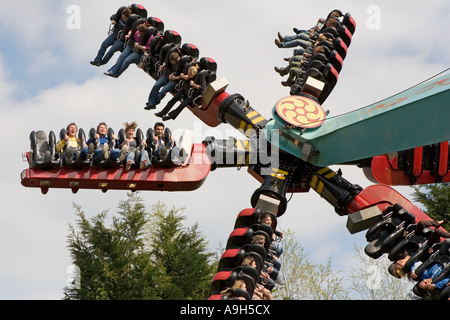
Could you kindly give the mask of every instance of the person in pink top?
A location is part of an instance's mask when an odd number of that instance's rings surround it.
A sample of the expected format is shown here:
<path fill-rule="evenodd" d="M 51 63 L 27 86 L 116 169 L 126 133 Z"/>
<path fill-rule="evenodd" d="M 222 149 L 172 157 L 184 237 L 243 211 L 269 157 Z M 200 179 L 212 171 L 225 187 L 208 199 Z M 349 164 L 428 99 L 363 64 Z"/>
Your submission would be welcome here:
<path fill-rule="evenodd" d="M 126 37 L 127 43 L 125 48 L 119 57 L 115 65 L 113 66 L 106 72 L 104 74 L 115 78 L 119 77 L 132 63 L 138 64 L 140 60 L 143 55 L 148 49 L 150 41 L 154 34 L 155 28 L 150 27 L 150 24 L 144 19 L 139 19 L 133 28 Z"/>

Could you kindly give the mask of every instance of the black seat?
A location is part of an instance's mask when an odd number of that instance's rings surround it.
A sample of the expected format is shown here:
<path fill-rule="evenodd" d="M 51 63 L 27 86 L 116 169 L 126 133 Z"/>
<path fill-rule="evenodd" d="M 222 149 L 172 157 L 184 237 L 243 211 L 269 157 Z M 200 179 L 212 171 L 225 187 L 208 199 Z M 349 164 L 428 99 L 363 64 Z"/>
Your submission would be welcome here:
<path fill-rule="evenodd" d="M 342 24 L 346 26 L 351 34 L 353 35 L 356 29 L 356 23 L 352 16 L 351 17 L 350 13 L 346 13 L 343 17 Z"/>
<path fill-rule="evenodd" d="M 236 248 L 231 248 L 225 251 L 221 256 L 219 260 L 218 269 L 219 270 L 221 270 L 227 268 L 233 268 L 238 266 L 241 265 L 246 255 L 246 251 L 243 249 L 238 247 Z"/>
<path fill-rule="evenodd" d="M 352 35 L 348 28 L 345 26 L 340 26 L 337 30 L 339 36 L 344 42 L 347 46 L 347 48 L 351 46 L 350 45 L 352 40 Z"/>
<path fill-rule="evenodd" d="M 60 165 L 60 160 L 59 155 L 55 152 L 56 146 L 56 138 L 54 132 L 50 130 L 48 138 L 44 131 L 40 130 L 36 131 L 32 131 L 30 134 L 30 145 L 31 149 L 30 156 L 30 167 L 37 167 L 41 169 L 51 169 Z"/>
<path fill-rule="evenodd" d="M 408 226 L 415 223 L 415 216 L 406 210 L 399 204 L 395 204 L 384 208 L 382 215 L 383 219 L 371 227 L 366 233 L 366 239 L 369 243 L 365 248 L 365 253 L 369 256 L 376 259 L 382 255 L 382 254 L 387 252 L 400 241 L 403 239 L 403 233 Z"/>
<path fill-rule="evenodd" d="M 432 283 L 434 284 L 450 276 L 450 239 L 445 239 L 442 243 L 439 249 L 434 253 L 424 262 L 417 268 L 416 268 L 415 272 L 419 279 L 425 270 L 429 268 L 435 264 L 438 263 L 444 266 L 444 267 L 440 274 L 433 278 Z M 422 297 L 426 294 L 426 290 L 424 290 L 419 287 L 419 282 L 413 288 L 413 292 L 418 296 Z"/>
<path fill-rule="evenodd" d="M 253 235 L 253 229 L 245 227 L 241 228 L 238 228 L 233 230 L 229 237 L 227 241 L 226 248 L 227 249 L 235 247 L 242 247 L 246 244 L 250 243 Z"/>
<path fill-rule="evenodd" d="M 158 32 L 163 33 L 164 31 L 164 24 L 162 20 L 156 17 L 150 17 L 146 20 L 151 24 L 151 26 L 155 27 L 158 31 Z"/>
<path fill-rule="evenodd" d="M 188 43 L 184 43 L 181 47 L 181 51 L 183 55 L 187 55 L 193 57 L 194 59 L 198 59 L 199 57 L 199 50 L 195 45 Z"/>
<path fill-rule="evenodd" d="M 259 210 L 255 208 L 249 208 L 241 211 L 238 215 L 235 222 L 234 229 L 241 227 L 249 227 L 254 224 L 259 220 L 261 214 Z"/>

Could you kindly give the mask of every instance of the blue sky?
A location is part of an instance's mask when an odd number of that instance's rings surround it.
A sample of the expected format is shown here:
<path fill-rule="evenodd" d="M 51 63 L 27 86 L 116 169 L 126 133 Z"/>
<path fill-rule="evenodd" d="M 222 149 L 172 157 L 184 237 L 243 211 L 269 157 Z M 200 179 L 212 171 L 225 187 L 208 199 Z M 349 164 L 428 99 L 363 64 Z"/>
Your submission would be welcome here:
<path fill-rule="evenodd" d="M 125 3 L 118 1 L 69 1 L 41 0 L 30 2 L 21 8 L 21 23 L 16 23 L 17 15 L 0 15 L 0 87 L 1 129 L 8 156 L 2 158 L 0 186 L 3 200 L 0 205 L 0 271 L 0 299 L 60 299 L 68 276 L 66 272 L 71 263 L 66 244 L 68 225 L 75 222 L 73 202 L 80 204 L 89 218 L 106 209 L 114 215 L 118 201 L 126 198 L 126 192 L 85 190 L 73 194 L 68 190 L 51 190 L 43 196 L 38 189 L 27 189 L 20 185 L 20 172 L 28 166 L 22 159 L 22 154 L 29 150 L 29 133 L 33 130 L 58 131 L 72 121 L 87 130 L 103 120 L 118 131 L 124 122 L 136 120 L 141 128 L 150 128 L 158 118 L 143 108 L 154 80 L 133 65 L 118 80 L 102 75 L 117 60 L 117 55 L 105 66 L 98 68 L 90 65 L 108 29 L 110 15 Z M 194 3 L 176 0 L 168 2 L 140 2 L 149 9 L 149 14 L 163 20 L 167 28 L 181 33 L 182 42 L 194 43 L 200 50 L 200 56 L 212 57 L 218 64 L 218 75 L 226 77 L 229 82 L 228 93 L 240 93 L 266 118 L 271 118 L 271 110 L 276 101 L 290 92 L 279 83 L 284 80 L 273 70 L 274 66 L 285 66 L 283 58 L 291 56 L 291 49 L 279 49 L 273 43 L 278 31 L 285 35 L 292 33 L 292 27 L 309 28 L 335 8 L 351 13 L 357 22 L 357 29 L 337 85 L 324 105 L 334 115 L 350 111 L 392 95 L 449 67 L 449 45 L 440 35 L 450 18 L 450 4 L 443 0 L 434 1 L 430 4 L 407 1 L 338 1 L 324 0 L 320 2 L 232 0 L 226 2 L 199 0 Z M 197 222 L 213 249 L 225 244 L 239 212 L 250 206 L 250 197 L 259 184 L 244 170 L 225 169 L 212 172 L 199 190 L 186 193 L 149 192 L 140 194 L 148 205 L 164 200 L 169 206 L 186 207 L 187 224 Z M 312 191 L 306 194 L 295 194 L 279 222 L 280 228 L 292 228 L 314 261 L 326 263 L 330 257 L 336 269 L 346 272 L 353 263 L 354 245 L 365 246 L 363 233 L 352 235 L 345 228 L 346 218 L 338 216 L 330 205 Z M 244 138 L 227 125 L 212 128 L 202 125 L 196 117 L 187 111 L 169 126 L 174 129 L 183 128 L 195 131 L 196 143 L 207 136 Z M 335 166 L 341 168 L 346 179 L 365 187 L 371 185 L 359 168 Z M 69 29 L 67 8 L 73 5 L 80 9 L 79 28 Z M 378 9 L 377 24 L 373 24 L 373 11 L 368 8 Z M 404 187 L 397 189 L 407 197 L 411 190 Z M 6 1 L 0 0 L 5 8 Z"/>

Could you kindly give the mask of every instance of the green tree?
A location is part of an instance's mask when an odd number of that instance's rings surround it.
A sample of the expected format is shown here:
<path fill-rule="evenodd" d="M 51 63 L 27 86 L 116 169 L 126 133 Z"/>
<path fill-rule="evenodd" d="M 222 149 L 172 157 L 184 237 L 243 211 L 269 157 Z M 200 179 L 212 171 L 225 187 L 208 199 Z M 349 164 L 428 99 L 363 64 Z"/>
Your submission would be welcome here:
<path fill-rule="evenodd" d="M 214 274 L 215 267 L 211 261 L 213 254 L 208 252 L 207 247 L 207 242 L 198 230 L 198 224 L 194 224 L 191 228 L 184 228 L 182 224 L 186 217 L 180 213 L 184 208 L 168 210 L 165 204 L 159 203 L 153 206 L 153 220 L 150 226 L 149 239 L 150 251 L 152 260 L 159 264 L 167 277 L 170 281 L 161 292 L 162 299 L 206 299 L 209 288 L 209 285 Z"/>
<path fill-rule="evenodd" d="M 426 213 L 433 219 L 436 220 L 446 219 L 447 223 L 443 226 L 446 230 L 450 230 L 450 224 L 447 222 L 450 221 L 450 184 L 446 183 L 441 183 L 439 184 L 434 184 L 415 186 L 413 187 L 414 191 L 413 196 L 414 200 L 424 205 Z"/>
<path fill-rule="evenodd" d="M 148 213 L 142 200 L 137 193 L 130 193 L 125 201 L 121 201 L 118 206 L 118 217 L 113 216 L 111 226 L 106 226 L 107 210 L 89 220 L 79 206 L 74 204 L 78 218 L 76 227 L 70 225 L 70 232 L 68 236 L 68 245 L 74 265 L 78 266 L 80 273 L 80 284 L 64 288 L 64 299 L 94 300 L 171 299 L 206 298 L 200 294 L 208 290 L 208 285 L 202 280 L 210 276 L 211 267 L 208 263 L 209 254 L 206 250 L 206 245 L 196 226 L 190 229 L 184 230 L 181 224 L 184 219 L 176 214 L 176 210 L 171 211 L 172 215 L 167 215 L 170 221 L 164 221 L 162 211 Z M 181 231 L 177 233 L 179 243 L 172 237 L 173 233 L 166 229 L 171 227 Z M 147 241 L 155 236 L 148 231 L 155 231 L 161 235 L 154 243 Z M 167 250 L 172 246 L 184 248 L 184 252 L 178 252 Z M 167 272 L 168 268 L 172 268 L 173 272 Z M 150 223 L 152 228 L 145 227 Z M 173 265 L 166 261 L 174 261 Z M 158 203 L 159 208 L 164 206 Z"/>

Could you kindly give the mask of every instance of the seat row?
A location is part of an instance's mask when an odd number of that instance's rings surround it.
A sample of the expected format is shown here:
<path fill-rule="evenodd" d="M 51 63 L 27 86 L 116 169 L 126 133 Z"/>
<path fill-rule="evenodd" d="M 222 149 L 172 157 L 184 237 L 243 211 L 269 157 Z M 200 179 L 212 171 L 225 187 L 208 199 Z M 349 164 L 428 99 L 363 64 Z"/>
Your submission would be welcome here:
<path fill-rule="evenodd" d="M 242 210 L 237 217 L 234 228 L 227 241 L 226 249 L 219 260 L 218 271 L 211 282 L 209 294 L 209 300 L 216 300 L 242 299 L 249 300 L 269 300 L 273 299 L 271 292 L 277 283 L 280 283 L 279 275 L 281 264 L 278 259 L 282 252 L 282 247 L 280 234 L 276 229 L 277 224 L 275 215 L 267 212 L 261 212 L 259 209 L 252 208 Z"/>
<path fill-rule="evenodd" d="M 31 168 L 37 168 L 46 170 L 56 168 L 61 166 L 74 169 L 80 169 L 91 166 L 99 166 L 107 168 L 118 166 L 125 165 L 124 159 L 115 158 L 107 156 L 97 162 L 88 152 L 87 157 L 82 157 L 83 149 L 89 149 L 90 154 L 94 150 L 98 148 L 98 139 L 95 139 L 97 131 L 94 127 L 90 129 L 87 138 L 84 130 L 81 127 L 76 135 L 79 142 L 78 147 L 74 148 L 70 148 L 68 141 L 66 141 L 67 129 L 63 128 L 59 134 L 59 140 L 57 141 L 54 131 L 50 131 L 48 135 L 42 130 L 32 131 L 30 134 L 30 141 L 29 164 Z M 139 167 L 139 161 L 142 151 L 148 152 L 151 165 L 158 166 L 172 166 L 182 164 L 190 152 L 190 149 L 181 151 L 173 139 L 170 129 L 166 127 L 162 139 L 164 144 L 167 148 L 166 153 L 172 156 L 163 159 L 156 156 L 156 134 L 154 128 L 148 128 L 145 137 L 143 131 L 139 128 L 136 129 L 135 136 L 136 145 L 134 150 L 135 156 L 133 167 Z M 117 150 L 121 151 L 120 145 L 125 141 L 125 129 L 120 129 L 116 137 L 113 128 L 108 128 L 106 138 L 108 139 L 107 148 L 103 147 L 107 153 L 111 153 L 111 150 Z M 67 152 L 73 153 L 73 157 L 72 161 L 68 161 Z M 57 144 L 62 144 L 62 148 L 58 151 Z M 91 147 L 87 146 L 88 141 L 92 141 Z M 186 148 L 192 147 L 192 140 Z"/>
<path fill-rule="evenodd" d="M 365 253 L 370 257 L 376 259 L 386 253 L 392 263 L 389 267 L 389 273 L 393 276 L 399 278 L 406 276 L 416 283 L 413 288 L 413 293 L 422 298 L 428 293 L 436 298 L 446 300 L 450 298 L 450 290 L 448 284 L 450 280 L 450 234 L 441 227 L 444 221 L 423 220 L 417 221 L 416 216 L 406 210 L 399 204 L 395 204 L 386 207 L 383 211 L 381 220 L 369 229 L 366 233 L 366 239 L 369 243 L 365 248 Z"/>

